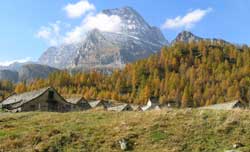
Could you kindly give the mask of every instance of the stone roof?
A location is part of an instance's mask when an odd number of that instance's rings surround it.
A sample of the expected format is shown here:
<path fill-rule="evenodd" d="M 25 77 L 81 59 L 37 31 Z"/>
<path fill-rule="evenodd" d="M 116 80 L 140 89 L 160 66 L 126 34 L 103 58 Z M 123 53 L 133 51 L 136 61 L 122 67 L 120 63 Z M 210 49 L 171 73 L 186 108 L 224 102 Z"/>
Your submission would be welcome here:
<path fill-rule="evenodd" d="M 145 106 L 143 106 L 142 109 L 143 111 L 156 110 L 160 110 L 161 109 L 159 105 L 150 105 L 152 106 L 147 105 Z"/>
<path fill-rule="evenodd" d="M 66 99 L 66 101 L 73 104 L 77 104 L 82 101 L 88 102 L 82 97 L 77 97 L 79 98 L 70 98 Z"/>
<path fill-rule="evenodd" d="M 234 101 L 225 103 L 224 103 L 212 105 L 204 107 L 199 108 L 202 109 L 211 109 L 224 110 L 228 110 L 236 108 L 240 108 L 236 105 L 241 105 L 242 107 L 246 107 L 245 106 L 241 101 L 237 100 Z"/>
<path fill-rule="evenodd" d="M 131 112 L 133 110 L 131 106 L 128 104 L 123 104 L 121 105 L 116 106 L 112 107 L 109 107 L 108 110 L 111 111 L 117 111 L 118 112 L 127 111 L 128 108 Z"/>
<path fill-rule="evenodd" d="M 159 102 L 160 101 L 156 98 L 151 97 L 148 101 L 147 104 L 148 105 L 143 106 L 142 109 L 143 111 L 154 110 L 160 109 Z"/>
<path fill-rule="evenodd" d="M 104 106 L 104 108 L 110 107 L 111 106 L 108 102 L 108 101 L 101 100 L 97 100 L 95 101 L 90 101 L 89 103 L 92 108 L 95 108 L 99 106 Z"/>
<path fill-rule="evenodd" d="M 20 94 L 15 94 L 9 97 L 2 102 L 2 105 L 7 105 L 16 104 L 21 105 L 30 101 L 38 97 L 44 93 L 49 89 L 52 87 L 48 87 L 46 88 L 45 88 L 38 90 L 24 93 Z"/>
<path fill-rule="evenodd" d="M 99 103 L 100 105 L 101 100 L 96 100 L 98 101 L 92 101 L 88 103 L 90 104 L 92 108 L 95 108 Z"/>

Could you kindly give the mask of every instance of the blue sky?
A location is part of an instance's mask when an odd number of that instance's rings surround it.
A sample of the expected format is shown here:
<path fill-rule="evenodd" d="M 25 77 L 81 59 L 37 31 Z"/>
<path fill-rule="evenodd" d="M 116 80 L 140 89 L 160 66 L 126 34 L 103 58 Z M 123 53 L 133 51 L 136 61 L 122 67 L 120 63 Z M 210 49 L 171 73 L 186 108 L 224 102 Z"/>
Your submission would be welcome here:
<path fill-rule="evenodd" d="M 1 22 L 0 27 L 0 64 L 6 64 L 11 61 L 20 60 L 37 60 L 42 53 L 52 44 L 60 43 L 63 36 L 72 31 L 81 24 L 82 21 L 91 13 L 97 15 L 102 9 L 114 8 L 126 6 L 130 6 L 137 10 L 151 25 L 162 27 L 167 20 L 174 22 L 174 27 L 169 24 L 162 29 L 165 36 L 170 42 L 180 31 L 187 29 L 195 34 L 199 36 L 205 37 L 222 38 L 228 41 L 243 44 L 250 44 L 250 22 L 249 18 L 250 10 L 250 0 L 164 0 L 90 0 L 86 0 L 90 6 L 85 13 L 73 12 L 73 16 L 70 16 L 70 7 L 67 11 L 66 6 L 77 4 L 80 0 L 25 0 L 5 1 L 7 0 L 1 2 L 0 9 L 0 16 Z M 185 16 L 196 11 L 203 13 L 198 16 L 198 20 L 191 21 L 191 24 L 184 20 Z M 56 24 L 60 29 L 60 33 L 52 30 L 53 33 L 43 33 L 39 37 L 38 31 L 52 29 Z"/>

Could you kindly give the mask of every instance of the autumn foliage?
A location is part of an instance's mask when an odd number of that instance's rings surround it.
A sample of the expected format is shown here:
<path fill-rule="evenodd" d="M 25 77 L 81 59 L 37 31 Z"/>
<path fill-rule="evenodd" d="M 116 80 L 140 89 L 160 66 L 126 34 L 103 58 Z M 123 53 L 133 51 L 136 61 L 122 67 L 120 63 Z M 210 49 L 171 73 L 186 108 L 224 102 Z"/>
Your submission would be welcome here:
<path fill-rule="evenodd" d="M 88 73 L 78 73 L 72 75 L 65 71 L 51 74 L 48 79 L 39 79 L 25 85 L 24 83 L 16 84 L 16 92 L 32 90 L 48 86 L 54 86 L 65 96 L 83 96 L 88 99 L 110 99 L 139 104 L 146 104 L 148 97 L 159 97 L 161 103 L 166 103 L 170 101 L 176 102 L 183 107 L 188 107 L 192 106 L 196 107 L 229 101 L 236 99 L 241 99 L 246 102 L 250 102 L 250 48 L 246 46 L 238 46 L 227 44 L 215 44 L 203 41 L 198 43 L 190 43 L 188 44 L 180 43 L 170 47 L 165 47 L 157 54 L 153 55 L 146 59 L 135 62 L 136 63 L 127 64 L 125 68 L 121 70 L 116 70 L 110 75 L 106 75 L 95 71 Z"/>

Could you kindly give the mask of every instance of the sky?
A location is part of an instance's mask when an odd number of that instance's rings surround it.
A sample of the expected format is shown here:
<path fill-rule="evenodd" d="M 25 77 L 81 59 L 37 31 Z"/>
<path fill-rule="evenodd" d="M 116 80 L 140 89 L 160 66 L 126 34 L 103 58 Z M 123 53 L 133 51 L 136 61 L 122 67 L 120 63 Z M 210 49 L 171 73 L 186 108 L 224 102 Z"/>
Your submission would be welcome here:
<path fill-rule="evenodd" d="M 52 0 L 11 0 L 13 1 L 2 0 L 0 7 L 0 65 L 7 65 L 16 61 L 24 62 L 29 60 L 36 61 L 49 46 L 57 45 L 74 42 L 85 36 L 86 32 L 95 28 L 105 31 L 119 31 L 119 25 L 120 19 L 116 16 L 108 16 L 101 13 L 101 10 L 128 6 L 132 7 L 139 12 L 150 25 L 160 27 L 168 41 L 173 40 L 179 32 L 186 30 L 190 31 L 199 36 L 209 38 L 221 38 L 234 43 L 241 44 L 250 44 L 250 21 L 249 17 L 250 11 L 250 0 Z"/>

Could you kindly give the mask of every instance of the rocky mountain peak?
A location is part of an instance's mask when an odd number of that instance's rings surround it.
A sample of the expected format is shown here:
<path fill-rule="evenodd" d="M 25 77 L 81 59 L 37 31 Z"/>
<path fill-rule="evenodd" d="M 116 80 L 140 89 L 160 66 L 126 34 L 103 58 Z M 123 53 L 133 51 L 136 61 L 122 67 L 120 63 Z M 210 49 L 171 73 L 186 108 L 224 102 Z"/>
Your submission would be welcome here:
<path fill-rule="evenodd" d="M 150 26 L 144 19 L 137 11 L 130 7 L 124 7 L 120 8 L 103 10 L 102 13 L 103 13 L 110 16 L 113 15 L 119 16 L 121 20 L 121 29 L 120 33 L 126 34 L 132 36 L 139 38 L 141 38 L 148 41 L 152 41 L 154 43 L 159 43 L 159 39 L 161 42 L 162 43 L 167 44 L 167 41 L 161 32 L 159 32 L 160 30 L 159 28 Z M 155 39 L 153 38 L 158 37 Z"/>
<path fill-rule="evenodd" d="M 89 31 L 85 39 L 77 44 L 63 45 L 56 48 L 51 48 L 46 51 L 41 57 L 39 61 L 42 65 L 43 64 L 63 69 L 64 68 L 72 68 L 87 67 L 87 68 L 108 66 L 111 67 L 123 67 L 126 63 L 134 61 L 140 59 L 145 58 L 156 52 L 160 51 L 162 46 L 168 44 L 167 41 L 162 33 L 159 28 L 149 25 L 137 11 L 130 7 L 125 7 L 121 8 L 103 10 L 102 13 L 110 16 L 114 15 L 118 16 L 121 20 L 121 27 L 119 32 L 108 32 L 100 31 L 96 29 Z"/>
<path fill-rule="evenodd" d="M 183 31 L 177 35 L 176 39 L 171 43 L 182 42 L 188 43 L 194 41 L 199 41 L 203 38 L 201 38 L 188 31 L 184 31 L 186 30 Z"/>
<path fill-rule="evenodd" d="M 203 40 L 204 41 L 208 41 L 214 44 L 232 44 L 222 39 L 218 39 L 212 38 L 213 39 L 207 38 L 203 38 L 199 37 L 188 31 L 182 31 L 182 32 L 178 34 L 176 38 L 172 41 L 172 45 L 173 44 L 177 42 L 182 42 L 187 43 L 194 42 L 198 42 Z"/>
<path fill-rule="evenodd" d="M 146 28 L 150 28 L 150 26 L 149 25 L 137 11 L 130 7 L 124 7 L 122 8 L 111 9 L 103 10 L 102 13 L 103 13 L 110 16 L 113 15 L 119 16 L 121 19 L 123 24 L 128 25 L 132 25 L 130 26 L 134 25 L 136 26 L 137 25 L 141 25 Z M 131 28 L 132 30 L 132 27 Z"/>

